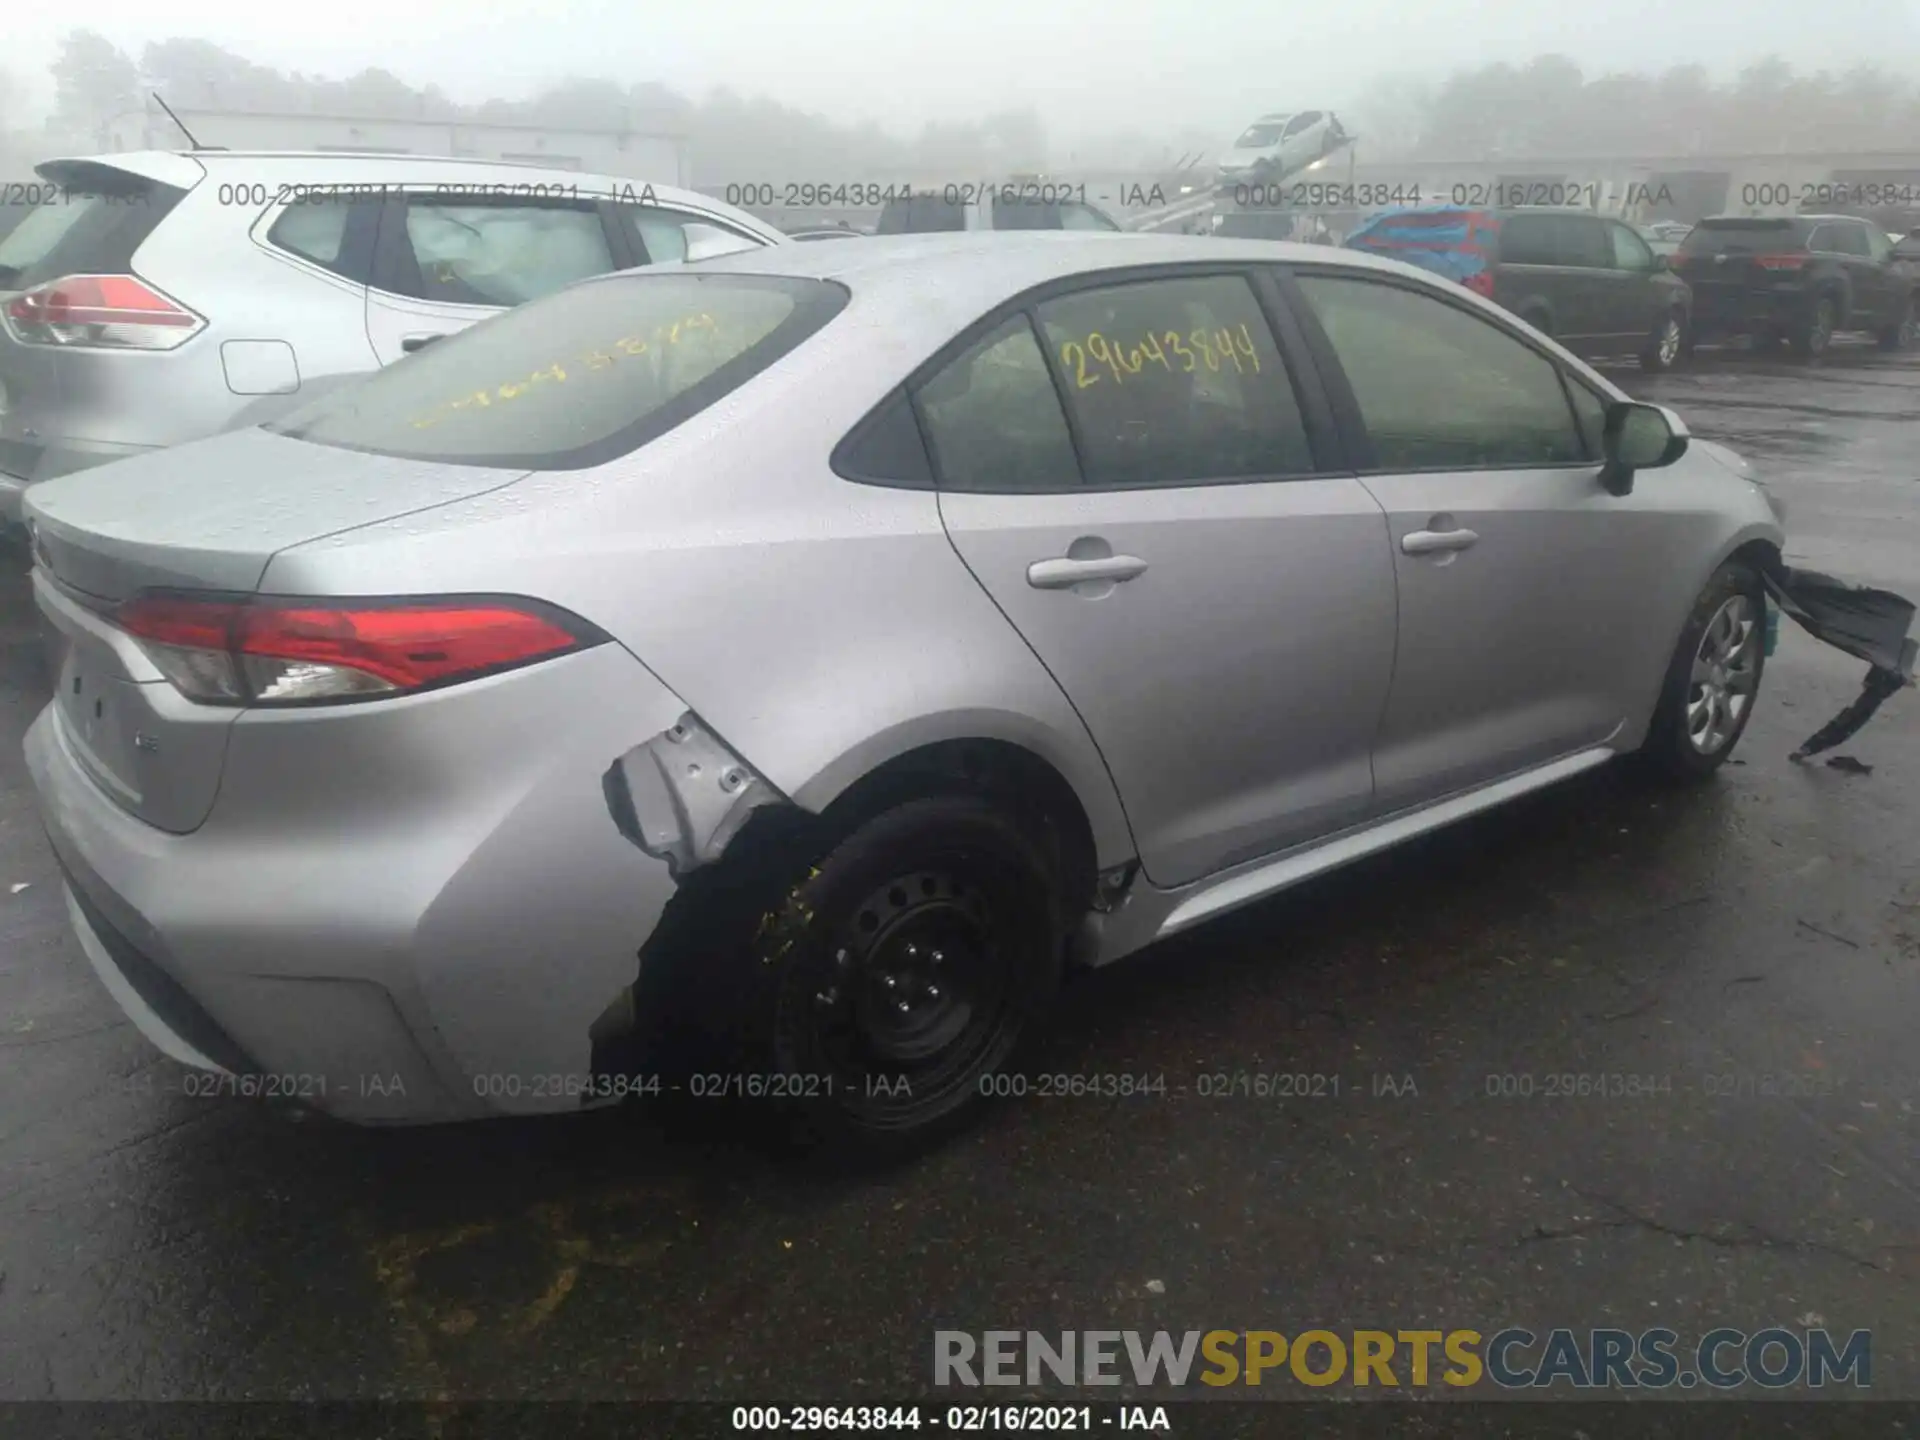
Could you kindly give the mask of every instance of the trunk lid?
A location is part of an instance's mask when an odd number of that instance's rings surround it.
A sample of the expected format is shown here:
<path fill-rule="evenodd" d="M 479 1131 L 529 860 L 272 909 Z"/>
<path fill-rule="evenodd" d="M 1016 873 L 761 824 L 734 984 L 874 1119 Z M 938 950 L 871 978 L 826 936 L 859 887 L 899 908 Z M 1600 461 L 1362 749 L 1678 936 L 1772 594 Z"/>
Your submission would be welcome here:
<path fill-rule="evenodd" d="M 332 448 L 251 429 L 51 480 L 29 491 L 26 514 L 33 527 L 34 585 L 52 677 L 60 735 L 79 763 L 118 804 L 159 829 L 185 834 L 203 823 L 217 793 L 229 730 L 240 710 L 189 702 L 159 673 L 138 643 L 111 622 L 112 607 L 140 590 L 156 588 L 252 593 L 274 554 L 292 545 L 443 505 L 512 483 L 527 472 L 394 459 Z"/>
<path fill-rule="evenodd" d="M 257 428 L 217 436 L 47 481 L 27 492 L 27 515 L 35 524 L 35 561 L 65 587 L 110 604 L 148 587 L 251 592 L 274 554 L 290 546 L 486 492 L 519 479 L 527 472 L 403 459 L 310 443 Z"/>

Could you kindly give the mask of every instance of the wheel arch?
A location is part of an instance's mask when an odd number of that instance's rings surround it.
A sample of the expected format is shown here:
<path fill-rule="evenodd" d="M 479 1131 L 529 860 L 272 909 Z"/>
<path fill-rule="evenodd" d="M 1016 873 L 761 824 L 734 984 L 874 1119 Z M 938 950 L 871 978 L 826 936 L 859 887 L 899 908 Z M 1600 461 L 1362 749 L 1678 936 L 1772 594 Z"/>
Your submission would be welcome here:
<path fill-rule="evenodd" d="M 964 711 L 924 717 L 869 736 L 822 767 L 790 793 L 796 806 L 834 822 L 856 821 L 902 800 L 950 784 L 986 789 L 1012 804 L 1038 807 L 1053 824 L 1062 846 L 1063 874 L 1076 897 L 1083 885 L 1090 896 L 1093 875 L 1135 859 L 1138 851 L 1112 780 L 1091 742 L 1077 743 L 1030 719 L 997 711 Z"/>
<path fill-rule="evenodd" d="M 1521 299 L 1511 308 L 1514 315 L 1550 338 L 1554 338 L 1557 333 L 1556 315 L 1552 303 L 1544 296 L 1536 292 Z"/>
<path fill-rule="evenodd" d="M 1835 300 L 1838 313 L 1834 327 L 1836 331 L 1846 329 L 1851 321 L 1854 307 L 1851 284 L 1845 274 L 1831 273 L 1816 280 L 1812 292 L 1815 303 L 1821 298 L 1830 296 Z"/>
<path fill-rule="evenodd" d="M 1717 571 L 1730 560 L 1740 560 L 1753 566 L 1763 576 L 1779 573 L 1784 567 L 1781 546 L 1783 538 L 1779 530 L 1756 521 L 1742 526 L 1723 541 L 1689 589 L 1671 628 L 1676 639 L 1692 606 Z M 1659 700 L 1667 665 L 1671 658 L 1670 652 L 1645 680 L 1643 687 L 1645 702 L 1636 708 L 1635 718 L 1622 738 L 1627 745 L 1638 745 L 1645 735 Z"/>

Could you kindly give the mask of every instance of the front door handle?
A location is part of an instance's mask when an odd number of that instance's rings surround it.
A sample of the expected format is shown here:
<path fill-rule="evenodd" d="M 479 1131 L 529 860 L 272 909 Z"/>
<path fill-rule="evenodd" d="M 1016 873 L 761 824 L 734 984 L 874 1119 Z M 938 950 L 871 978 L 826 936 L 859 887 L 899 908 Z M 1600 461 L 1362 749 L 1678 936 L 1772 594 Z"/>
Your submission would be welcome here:
<path fill-rule="evenodd" d="M 443 333 L 433 333 L 431 334 L 411 334 L 404 337 L 401 342 L 401 348 L 404 353 L 415 353 L 425 348 L 439 339 L 445 338 Z"/>
<path fill-rule="evenodd" d="M 1400 544 L 1404 554 L 1417 555 L 1465 550 L 1475 544 L 1479 537 L 1475 531 L 1461 528 L 1443 531 L 1423 530 L 1411 532 L 1402 537 Z"/>
<path fill-rule="evenodd" d="M 1133 579 L 1149 568 L 1144 560 L 1126 555 L 1113 555 L 1099 558 L 1078 559 L 1063 557 L 1033 562 L 1027 569 L 1028 584 L 1037 589 L 1065 589 L 1084 582 L 1105 581 L 1120 583 Z"/>

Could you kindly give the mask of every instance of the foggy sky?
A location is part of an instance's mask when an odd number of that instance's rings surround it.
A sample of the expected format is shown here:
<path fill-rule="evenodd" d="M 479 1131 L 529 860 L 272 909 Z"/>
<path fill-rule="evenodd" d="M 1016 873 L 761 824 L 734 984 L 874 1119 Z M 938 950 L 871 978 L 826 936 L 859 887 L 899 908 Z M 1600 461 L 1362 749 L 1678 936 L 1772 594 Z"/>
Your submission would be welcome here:
<path fill-rule="evenodd" d="M 1591 75 L 1611 70 L 1656 71 L 1678 63 L 1703 63 L 1718 79 L 1769 53 L 1804 71 L 1866 63 L 1920 72 L 1920 0 L 1702 0 L 1279 0 L 788 0 L 693 0 L 667 6 L 629 0 L 333 0 L 317 6 L 253 0 L 74 0 L 70 5 L 30 9 L 20 0 L 9 17 L 5 67 L 35 110 L 52 99 L 46 72 L 61 33 L 76 26 L 97 29 L 136 59 L 146 41 L 196 35 L 273 68 L 339 77 L 380 65 L 414 85 L 437 84 L 459 101 L 522 97 L 571 74 L 657 81 L 696 96 L 721 83 L 850 122 L 872 119 L 904 135 L 928 121 L 972 120 L 992 111 L 1033 105 L 1055 140 L 1193 125 L 1230 135 L 1260 111 L 1350 104 L 1378 75 L 1409 71 L 1440 76 L 1456 68 L 1563 52 Z"/>

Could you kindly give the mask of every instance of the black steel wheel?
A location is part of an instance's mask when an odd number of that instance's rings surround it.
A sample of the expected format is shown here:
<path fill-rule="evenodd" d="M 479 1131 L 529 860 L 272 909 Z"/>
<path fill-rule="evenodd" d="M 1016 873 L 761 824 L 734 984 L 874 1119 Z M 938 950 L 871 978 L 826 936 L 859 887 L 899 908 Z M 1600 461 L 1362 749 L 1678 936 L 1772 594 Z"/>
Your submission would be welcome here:
<path fill-rule="evenodd" d="M 1058 986 L 1064 942 L 1056 877 L 1028 828 L 980 797 L 955 794 L 903 802 L 859 826 L 815 865 L 762 925 L 757 947 L 763 986 L 761 1021 L 769 1073 L 813 1138 L 869 1150 L 911 1147 L 945 1133 L 973 1113 L 987 1097 L 991 1073 L 1004 1066 Z"/>

